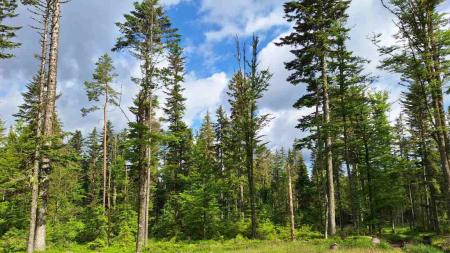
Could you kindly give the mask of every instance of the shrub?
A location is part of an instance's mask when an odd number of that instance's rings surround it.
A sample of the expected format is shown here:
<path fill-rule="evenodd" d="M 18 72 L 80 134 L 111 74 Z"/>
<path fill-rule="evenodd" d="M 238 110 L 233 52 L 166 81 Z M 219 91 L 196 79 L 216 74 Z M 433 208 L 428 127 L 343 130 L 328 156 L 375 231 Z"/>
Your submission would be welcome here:
<path fill-rule="evenodd" d="M 27 234 L 25 231 L 14 228 L 13 228 L 3 235 L 0 239 L 0 252 L 10 252 L 25 251 L 26 247 L 27 239 Z"/>
<path fill-rule="evenodd" d="M 49 226 L 49 236 L 52 242 L 53 243 L 59 245 L 67 245 L 76 241 L 80 234 L 85 228 L 85 227 L 84 223 L 78 220 L 72 219 L 67 222 L 55 224 L 51 226 Z"/>
<path fill-rule="evenodd" d="M 420 244 L 416 245 L 407 245 L 406 248 L 406 252 L 411 253 L 442 253 L 442 251 L 434 247 L 426 245 Z"/>
<path fill-rule="evenodd" d="M 352 248 L 371 248 L 375 246 L 372 243 L 372 238 L 367 236 L 355 236 L 353 237 L 349 237 L 342 241 L 342 243 L 341 243 L 343 247 Z"/>
<path fill-rule="evenodd" d="M 93 241 L 88 243 L 87 245 L 89 249 L 94 250 L 100 249 L 106 247 L 106 242 L 105 240 L 100 238 L 97 238 Z"/>
<path fill-rule="evenodd" d="M 260 238 L 262 239 L 269 240 L 273 240 L 278 238 L 276 227 L 269 221 L 264 221 L 259 224 L 257 233 Z"/>

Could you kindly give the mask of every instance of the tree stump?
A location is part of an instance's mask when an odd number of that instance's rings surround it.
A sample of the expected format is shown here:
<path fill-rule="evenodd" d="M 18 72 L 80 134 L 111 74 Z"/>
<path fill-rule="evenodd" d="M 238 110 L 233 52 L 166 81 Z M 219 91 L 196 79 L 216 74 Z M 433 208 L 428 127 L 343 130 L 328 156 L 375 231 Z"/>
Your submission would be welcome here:
<path fill-rule="evenodd" d="M 334 250 L 332 251 L 338 250 L 338 244 L 337 243 L 333 243 L 330 247 L 330 250 Z"/>
<path fill-rule="evenodd" d="M 375 236 L 373 236 L 372 239 L 372 244 L 375 245 L 379 245 L 381 242 L 380 238 L 379 238 Z"/>

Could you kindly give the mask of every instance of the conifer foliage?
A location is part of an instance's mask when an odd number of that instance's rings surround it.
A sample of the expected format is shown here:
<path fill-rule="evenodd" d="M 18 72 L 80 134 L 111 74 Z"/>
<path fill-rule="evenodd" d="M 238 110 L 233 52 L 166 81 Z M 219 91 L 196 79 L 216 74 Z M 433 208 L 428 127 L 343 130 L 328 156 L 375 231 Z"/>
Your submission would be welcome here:
<path fill-rule="evenodd" d="M 24 87 L 22 103 L 14 115 L 16 123 L 0 121 L 0 252 L 33 252 L 77 244 L 95 251 L 108 251 L 109 246 L 146 253 L 156 240 L 185 241 L 234 239 L 295 240 L 310 232 L 316 236 L 381 235 L 389 229 L 394 233 L 407 226 L 411 232 L 450 233 L 450 137 L 448 131 L 448 110 L 445 105 L 449 72 L 450 34 L 446 14 L 440 11 L 442 1 L 384 0 L 379 3 L 392 13 L 398 30 L 392 45 L 382 44 L 378 35 L 372 39 L 382 58 L 380 69 L 398 74 L 403 90 L 400 100 L 401 113 L 393 114 L 391 95 L 373 85 L 377 80 L 368 70 L 369 61 L 358 56 L 348 45 L 350 30 L 347 23 L 350 0 L 295 0 L 284 3 L 285 19 L 292 24 L 292 31 L 275 43 L 290 50 L 292 59 L 284 64 L 289 73 L 286 77 L 291 84 L 307 86 L 293 106 L 302 115 L 298 120 L 298 132 L 285 147 L 274 147 L 263 134 L 276 115 L 264 114 L 267 110 L 262 102 L 273 84 L 271 71 L 260 64 L 261 39 L 256 35 L 236 39 L 236 47 L 228 50 L 237 58 L 225 93 L 226 103 L 200 112 L 192 122 L 186 73 L 189 69 L 189 55 L 184 48 L 185 40 L 173 25 L 163 5 L 158 0 L 142 0 L 134 3 L 133 8 L 117 25 L 119 34 L 111 54 L 100 56 L 93 70 L 86 66 L 85 73 L 92 73 L 91 80 L 78 85 L 85 88 L 88 101 L 81 110 L 83 117 L 102 109 L 102 120 L 93 128 L 68 131 L 58 118 L 57 99 L 66 99 L 65 87 L 61 86 L 61 96 L 57 93 L 59 42 L 63 2 L 56 0 L 20 1 L 31 9 L 40 41 L 37 72 Z M 10 24 L 16 16 L 17 0 L 0 0 L 0 59 L 13 58 L 13 49 L 20 45 L 15 37 L 18 27 Z M 115 90 L 117 77 L 113 60 L 125 56 L 139 66 L 139 73 L 120 86 L 126 91 L 137 90 L 130 108 L 121 108 L 121 94 Z M 110 112 L 117 109 L 125 118 L 111 117 Z"/>

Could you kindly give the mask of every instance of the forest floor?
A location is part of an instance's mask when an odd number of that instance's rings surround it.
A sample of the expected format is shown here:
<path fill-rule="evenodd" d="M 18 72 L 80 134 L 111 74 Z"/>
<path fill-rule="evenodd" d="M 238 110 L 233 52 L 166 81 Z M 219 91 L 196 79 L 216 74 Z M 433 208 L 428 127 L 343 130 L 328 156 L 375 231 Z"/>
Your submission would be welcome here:
<path fill-rule="evenodd" d="M 444 252 L 434 247 L 417 244 L 410 244 L 404 249 L 393 247 L 390 243 L 383 241 L 380 245 L 374 246 L 371 243 L 370 237 L 355 237 L 344 240 L 336 239 L 289 242 L 277 241 L 236 240 L 222 241 L 224 242 L 214 241 L 186 242 L 177 243 L 173 242 L 151 241 L 148 248 L 143 252 L 154 253 L 315 253 L 330 252 L 353 253 L 393 253 L 397 252 L 422 253 L 439 253 Z M 70 247 L 58 248 L 50 249 L 47 253 L 83 253 L 87 252 L 118 253 L 132 253 L 134 249 L 133 244 L 129 247 L 121 246 L 114 246 L 102 249 L 89 249 L 89 247 L 84 245 L 75 245 Z M 339 249 L 330 251 L 330 246 L 336 241 Z"/>

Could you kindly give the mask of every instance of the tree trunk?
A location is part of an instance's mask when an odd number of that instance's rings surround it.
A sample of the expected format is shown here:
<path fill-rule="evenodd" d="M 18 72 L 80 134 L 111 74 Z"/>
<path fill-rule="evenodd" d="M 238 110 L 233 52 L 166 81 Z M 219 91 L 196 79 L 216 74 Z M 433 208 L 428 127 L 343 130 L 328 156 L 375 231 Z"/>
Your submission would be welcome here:
<path fill-rule="evenodd" d="M 145 216 L 145 229 L 144 246 L 148 246 L 148 242 L 149 218 L 149 213 L 150 193 L 150 189 L 151 171 L 151 167 L 152 161 L 151 163 L 152 155 L 152 148 L 149 143 L 148 150 L 148 155 L 147 160 L 148 158 L 147 170 L 148 168 L 147 177 L 147 193 L 145 207 L 146 211 Z M 148 127 L 150 134 L 152 131 L 152 102 L 152 97 L 150 97 L 150 98 L 149 119 L 147 125 L 148 123 Z"/>
<path fill-rule="evenodd" d="M 55 110 L 56 97 L 57 75 L 58 49 L 60 26 L 60 18 L 61 12 L 59 0 L 54 0 L 51 5 L 52 5 L 51 38 L 49 57 L 49 67 L 47 85 L 47 92 L 45 102 L 45 115 L 43 125 L 43 136 L 45 141 L 44 145 L 47 152 L 52 148 L 51 138 L 54 134 Z M 35 237 L 35 250 L 40 251 L 44 251 L 46 248 L 46 226 L 48 201 L 49 177 L 51 170 L 51 161 L 47 154 L 42 158 L 40 181 L 40 191 L 41 205 L 38 209 L 37 221 Z"/>
<path fill-rule="evenodd" d="M 138 223 L 138 227 L 136 243 L 136 253 L 141 253 L 143 249 L 145 243 L 146 227 L 147 208 L 146 201 L 147 203 L 148 180 L 148 166 L 147 162 L 148 148 L 148 144 L 144 142 L 139 144 L 139 159 L 138 163 L 139 173 L 139 196 Z M 149 117 L 148 112 L 144 106 L 147 96 L 147 92 L 141 92 L 140 97 L 138 117 L 138 123 L 146 125 Z M 140 133 L 139 140 L 143 141 L 146 134 Z"/>
<path fill-rule="evenodd" d="M 106 212 L 107 208 L 107 133 L 107 117 L 108 97 L 108 89 L 107 84 L 104 84 L 105 92 L 105 99 L 103 115 L 104 117 L 103 121 L 104 125 L 103 127 L 104 131 L 103 138 L 103 204 L 104 212 Z"/>
<path fill-rule="evenodd" d="M 144 246 L 145 241 L 146 211 L 147 213 L 146 205 L 147 193 L 148 177 L 147 173 L 148 173 L 146 166 L 143 166 L 143 168 L 140 168 L 139 191 L 139 198 L 138 221 L 138 227 L 136 245 L 136 253 L 141 253 Z"/>
<path fill-rule="evenodd" d="M 369 195 L 369 199 L 370 219 L 370 223 L 369 227 L 370 233 L 373 233 L 374 229 L 375 212 L 374 207 L 374 202 L 372 184 L 372 178 L 371 167 L 370 162 L 368 141 L 366 137 L 365 136 L 363 140 L 364 144 L 365 162 L 366 168 L 367 180 L 367 184 Z M 366 132 L 366 129 L 364 129 L 364 132 Z"/>
<path fill-rule="evenodd" d="M 39 102 L 37 119 L 36 128 L 36 143 L 31 183 L 32 183 L 32 192 L 31 201 L 30 220 L 29 235 L 27 247 L 27 252 L 30 253 L 34 252 L 34 246 L 38 203 L 39 193 L 39 185 L 40 163 L 40 155 L 42 130 L 43 118 L 44 113 L 43 112 L 44 99 L 46 84 L 45 85 L 46 77 L 46 72 L 48 48 L 48 27 L 50 11 L 48 5 L 48 1 L 43 18 L 42 27 L 43 25 L 43 30 L 41 34 L 41 52 L 39 76 Z"/>
<path fill-rule="evenodd" d="M 326 163 L 327 173 L 328 207 L 328 215 L 329 235 L 336 235 L 335 202 L 334 179 L 333 167 L 332 146 L 332 140 L 331 135 L 329 130 L 330 118 L 330 113 L 328 87 L 328 68 L 325 54 L 321 61 L 322 68 L 323 94 L 323 104 L 324 124 L 326 128 L 325 135 L 325 140 Z"/>
<path fill-rule="evenodd" d="M 287 167 L 288 173 L 288 186 L 289 202 L 290 220 L 290 231 L 291 241 L 294 241 L 295 239 L 295 218 L 294 214 L 293 197 L 292 182 L 292 178 L 290 166 Z"/>
<path fill-rule="evenodd" d="M 426 61 L 427 69 L 429 73 L 429 84 L 432 88 L 432 97 L 435 114 L 436 127 L 438 138 L 438 147 L 441 159 L 445 185 L 447 214 L 449 217 L 450 215 L 450 146 L 445 115 L 442 87 L 443 89 L 443 82 L 441 76 L 442 72 L 440 64 L 440 60 L 441 56 L 437 46 L 435 38 L 434 15 L 433 10 L 428 10 L 426 14 L 427 19 L 426 28 L 427 26 L 426 32 L 428 32 L 425 43 L 426 47 L 425 57 Z"/>
<path fill-rule="evenodd" d="M 253 163 L 253 145 L 249 145 L 251 146 L 247 152 L 248 179 L 249 187 L 249 192 L 251 211 L 251 223 L 252 227 L 251 232 L 251 236 L 252 238 L 256 238 L 257 227 L 256 210 L 255 185 L 254 187 Z M 253 142 L 253 138 L 249 141 Z"/>
<path fill-rule="evenodd" d="M 412 190 L 411 185 L 412 184 L 411 181 L 408 185 L 408 192 L 410 204 L 411 220 L 411 229 L 413 232 L 416 228 L 416 221 L 415 204 L 413 198 Z"/>

